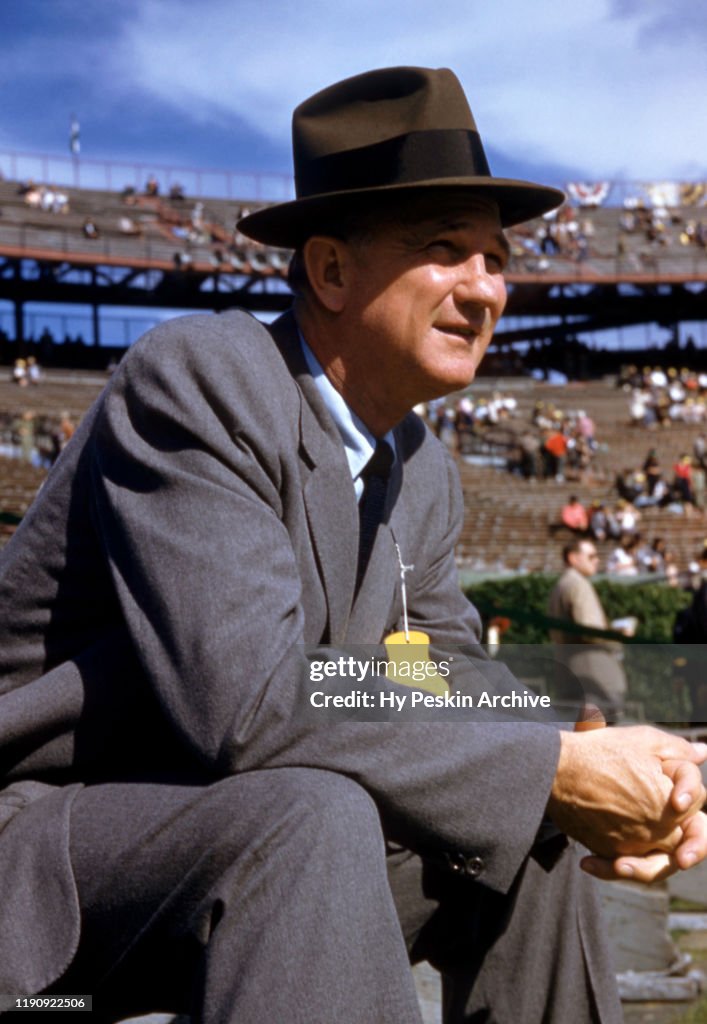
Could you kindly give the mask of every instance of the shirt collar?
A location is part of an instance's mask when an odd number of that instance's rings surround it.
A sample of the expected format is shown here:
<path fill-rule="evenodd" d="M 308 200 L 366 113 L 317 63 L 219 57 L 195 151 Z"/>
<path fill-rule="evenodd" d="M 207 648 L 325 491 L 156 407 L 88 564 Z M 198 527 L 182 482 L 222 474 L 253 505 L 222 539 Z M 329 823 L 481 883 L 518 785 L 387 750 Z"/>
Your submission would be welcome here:
<path fill-rule="evenodd" d="M 321 397 L 339 432 L 343 442 L 350 472 L 355 486 L 357 497 L 361 495 L 363 483 L 359 475 L 375 451 L 377 440 L 330 382 L 322 367 L 298 328 L 299 337 L 306 363 Z M 391 447 L 396 458 L 396 447 L 393 432 L 389 431 L 382 437 Z"/>

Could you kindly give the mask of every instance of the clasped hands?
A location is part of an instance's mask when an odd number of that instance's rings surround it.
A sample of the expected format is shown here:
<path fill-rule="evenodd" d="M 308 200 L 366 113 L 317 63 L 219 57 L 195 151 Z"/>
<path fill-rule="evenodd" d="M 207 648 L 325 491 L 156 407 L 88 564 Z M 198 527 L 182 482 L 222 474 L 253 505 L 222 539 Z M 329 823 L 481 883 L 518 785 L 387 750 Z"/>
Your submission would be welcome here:
<path fill-rule="evenodd" d="M 593 852 L 581 862 L 584 871 L 604 880 L 629 879 L 647 883 L 661 879 L 681 869 L 687 869 L 707 856 L 707 817 L 702 810 L 707 795 L 698 766 L 707 759 L 707 744 L 689 742 L 648 726 L 561 733 L 560 757 L 547 811 L 557 827 Z"/>

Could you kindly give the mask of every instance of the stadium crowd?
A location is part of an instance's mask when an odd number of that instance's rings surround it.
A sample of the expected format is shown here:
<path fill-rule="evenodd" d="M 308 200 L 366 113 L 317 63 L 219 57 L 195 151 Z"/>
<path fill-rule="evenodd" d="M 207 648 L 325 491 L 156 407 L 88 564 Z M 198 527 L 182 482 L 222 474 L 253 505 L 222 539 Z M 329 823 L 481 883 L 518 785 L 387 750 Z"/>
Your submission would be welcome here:
<path fill-rule="evenodd" d="M 568 204 L 558 211 L 546 216 L 539 225 L 524 225 L 508 230 L 512 257 L 519 262 L 529 271 L 547 271 L 550 267 L 550 258 L 558 256 L 577 263 L 585 261 L 590 253 L 590 245 L 595 235 L 595 229 L 592 218 L 580 215 L 583 212 Z"/>
<path fill-rule="evenodd" d="M 42 468 L 50 468 L 75 432 L 75 426 L 67 410 L 57 416 L 40 414 L 33 409 L 28 408 L 18 413 L 0 412 L 0 458 L 19 459 L 28 464 Z"/>
<path fill-rule="evenodd" d="M 644 367 L 640 371 L 635 365 L 622 368 L 617 384 L 629 397 L 629 425 L 653 429 L 669 426 L 673 423 L 699 424 L 704 422 L 707 409 L 707 373 L 683 368 Z"/>
<path fill-rule="evenodd" d="M 38 209 L 55 214 L 66 214 L 70 211 L 69 195 L 58 186 L 38 184 L 30 179 L 18 186 L 17 193 L 22 196 L 25 204 L 31 209 Z"/>
<path fill-rule="evenodd" d="M 636 510 L 652 507 L 664 508 L 675 514 L 693 515 L 703 512 L 705 505 L 707 454 L 707 439 L 701 432 L 693 441 L 693 454 L 682 452 L 678 455 L 669 472 L 665 474 L 655 448 L 649 450 L 641 466 L 636 468 L 624 468 L 616 474 L 615 487 L 620 497 L 626 502 L 635 506 Z"/>
<path fill-rule="evenodd" d="M 685 246 L 694 245 L 703 250 L 707 249 L 707 222 L 698 217 L 685 215 L 683 210 L 670 207 L 664 202 L 659 201 L 651 206 L 641 199 L 633 197 L 624 200 L 624 209 L 619 221 L 620 233 L 628 235 L 638 234 L 653 246 L 670 246 L 674 244 Z"/>
<path fill-rule="evenodd" d="M 494 431 L 493 442 L 508 449 L 507 468 L 511 472 L 532 480 L 552 478 L 561 483 L 566 479 L 585 480 L 590 478 L 594 455 L 598 450 L 594 422 L 584 409 L 562 411 L 549 402 L 539 401 L 535 403 L 530 424 L 518 430 L 516 422 L 520 415 L 517 398 L 494 389 L 490 397 L 473 397 L 467 393 L 451 406 L 440 400 L 418 408 L 438 437 L 448 440 L 460 456 L 474 448 L 473 439 L 488 440 L 492 433 L 490 428 L 507 427 L 509 431 L 504 436 Z"/>
<path fill-rule="evenodd" d="M 436 435 L 442 439 L 453 437 L 455 450 L 460 454 L 465 451 L 470 440 L 475 437 L 483 437 L 488 428 L 505 424 L 518 415 L 516 397 L 495 390 L 490 398 L 480 397 L 476 400 L 470 395 L 464 395 L 452 406 L 447 405 L 445 399 L 439 399 L 417 407 L 416 411 L 424 417 Z"/>

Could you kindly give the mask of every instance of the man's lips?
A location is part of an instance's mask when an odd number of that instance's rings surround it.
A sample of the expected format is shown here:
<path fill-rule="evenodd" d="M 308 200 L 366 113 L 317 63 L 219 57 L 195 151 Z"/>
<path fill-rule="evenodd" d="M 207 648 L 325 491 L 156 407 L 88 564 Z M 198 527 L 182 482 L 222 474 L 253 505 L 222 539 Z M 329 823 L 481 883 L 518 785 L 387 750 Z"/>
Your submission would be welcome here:
<path fill-rule="evenodd" d="M 446 334 L 463 337 L 468 340 L 473 340 L 481 333 L 482 327 L 480 326 L 475 327 L 468 324 L 437 324 L 434 329 Z"/>

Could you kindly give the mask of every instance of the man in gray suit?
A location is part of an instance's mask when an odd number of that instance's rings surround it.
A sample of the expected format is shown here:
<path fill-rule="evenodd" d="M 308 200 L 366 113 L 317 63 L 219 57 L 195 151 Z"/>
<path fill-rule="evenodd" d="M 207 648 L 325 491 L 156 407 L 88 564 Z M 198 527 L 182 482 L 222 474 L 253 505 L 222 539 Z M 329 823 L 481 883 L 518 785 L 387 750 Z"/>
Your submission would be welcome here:
<path fill-rule="evenodd" d="M 399 68 L 367 73 L 322 91 L 296 109 L 293 128 L 298 199 L 245 217 L 240 229 L 263 242 L 293 247 L 294 310 L 268 330 L 243 313 L 181 319 L 161 326 L 134 346 L 64 452 L 0 563 L 0 993 L 90 992 L 102 1018 L 158 1009 L 189 1010 L 197 1021 L 240 1024 L 406 1024 L 420 1020 L 408 960 L 428 959 L 444 973 L 446 1021 L 558 1024 L 622 1019 L 589 874 L 650 880 L 703 858 L 707 850 L 699 770 L 705 750 L 651 729 L 570 732 L 541 721 L 387 721 L 306 713 L 313 657 L 323 661 L 405 629 L 425 632 L 438 647 L 458 647 L 463 685 L 505 693 L 510 686 L 479 649 L 479 616 L 459 592 L 453 554 L 463 512 L 453 461 L 409 409 L 471 381 L 502 311 L 508 247 L 501 229 L 559 204 L 562 194 L 536 185 L 493 178 L 461 87 L 451 71 Z M 373 688 L 393 694 L 406 687 L 378 675 Z M 408 566 L 404 606 L 399 562 Z"/>

